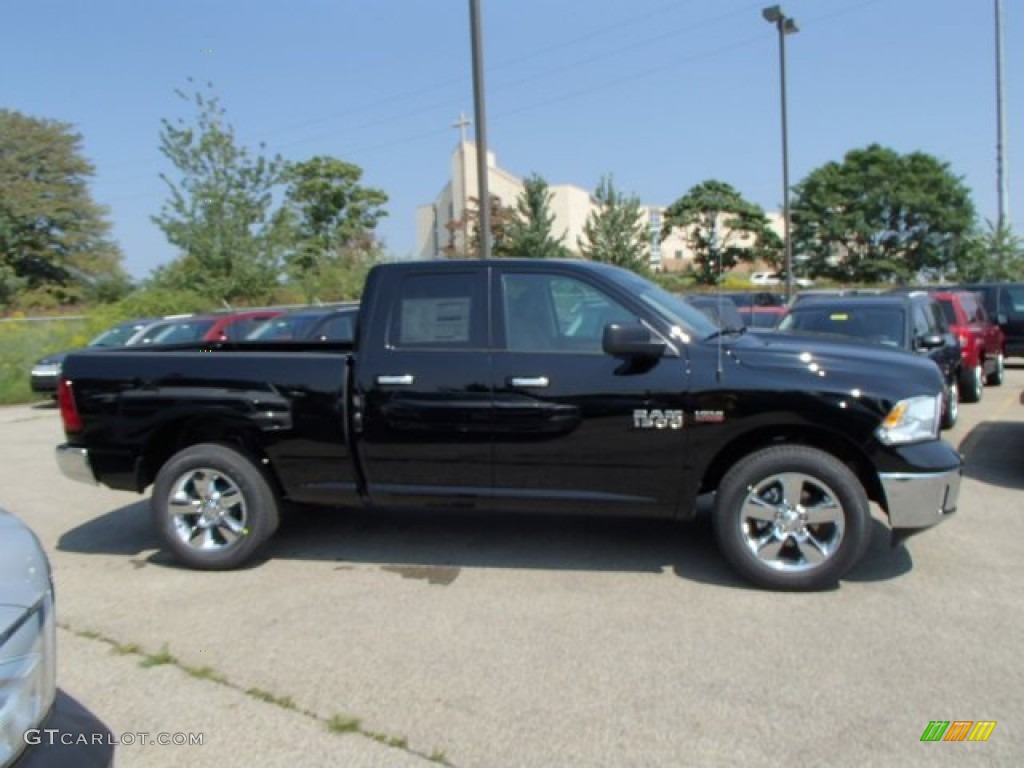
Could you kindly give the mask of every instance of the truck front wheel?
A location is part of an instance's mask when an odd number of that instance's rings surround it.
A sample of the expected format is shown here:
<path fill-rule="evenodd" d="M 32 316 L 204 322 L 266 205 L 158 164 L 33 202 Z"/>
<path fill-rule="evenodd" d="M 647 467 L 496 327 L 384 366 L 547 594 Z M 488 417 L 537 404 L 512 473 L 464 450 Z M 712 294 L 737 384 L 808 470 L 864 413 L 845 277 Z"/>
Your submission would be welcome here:
<path fill-rule="evenodd" d="M 832 586 L 862 558 L 870 539 L 870 514 L 867 496 L 858 479 L 845 465 L 821 450 L 804 446 L 776 446 L 757 451 L 738 462 L 724 477 L 719 488 L 713 521 L 717 540 L 723 554 L 742 576 L 760 586 L 786 590 L 814 590 Z"/>
<path fill-rule="evenodd" d="M 225 570 L 238 567 L 250 559 L 277 529 L 279 517 L 278 500 L 265 475 L 250 458 L 230 446 L 208 443 L 189 446 L 171 457 L 159 471 L 154 484 L 151 507 L 157 529 L 168 547 L 180 561 L 192 568 L 211 570 Z"/>

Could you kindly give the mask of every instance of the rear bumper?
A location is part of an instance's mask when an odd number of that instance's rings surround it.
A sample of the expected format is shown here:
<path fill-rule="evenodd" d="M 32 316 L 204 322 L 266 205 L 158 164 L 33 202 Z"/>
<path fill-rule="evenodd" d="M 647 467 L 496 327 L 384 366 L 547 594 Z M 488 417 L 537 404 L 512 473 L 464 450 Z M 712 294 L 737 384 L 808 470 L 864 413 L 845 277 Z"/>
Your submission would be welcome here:
<path fill-rule="evenodd" d="M 59 365 L 49 365 L 43 366 L 37 365 L 32 370 L 30 376 L 30 384 L 32 391 L 39 393 L 54 394 L 57 389 L 57 385 L 61 369 Z"/>
<path fill-rule="evenodd" d="M 886 497 L 890 523 L 892 529 L 924 529 L 938 524 L 956 511 L 963 468 L 959 466 L 945 471 L 912 473 L 904 472 L 880 473 L 879 477 Z"/>
<path fill-rule="evenodd" d="M 97 480 L 90 461 L 87 449 L 61 444 L 56 447 L 56 458 L 59 469 L 68 478 L 88 484 L 97 484 Z"/>

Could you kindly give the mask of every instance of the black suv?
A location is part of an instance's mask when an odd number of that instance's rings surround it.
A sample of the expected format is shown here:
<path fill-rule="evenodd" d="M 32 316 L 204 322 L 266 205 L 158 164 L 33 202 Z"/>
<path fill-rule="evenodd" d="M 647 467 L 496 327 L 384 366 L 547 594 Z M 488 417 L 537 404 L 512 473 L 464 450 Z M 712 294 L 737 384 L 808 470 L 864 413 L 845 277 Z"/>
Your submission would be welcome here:
<path fill-rule="evenodd" d="M 985 283 L 967 284 L 956 286 L 957 289 L 973 291 L 981 295 L 984 306 L 991 319 L 998 324 L 1003 331 L 1006 339 L 1005 350 L 1006 356 L 1024 356 L 1024 283 Z"/>
<path fill-rule="evenodd" d="M 947 388 L 942 417 L 942 427 L 948 429 L 955 424 L 958 416 L 959 396 L 958 380 L 961 355 L 959 343 L 949 329 L 940 305 L 932 296 L 921 292 L 899 294 L 820 297 L 793 305 L 778 326 L 778 331 L 839 335 L 870 343 L 894 347 L 929 356 L 942 371 Z"/>

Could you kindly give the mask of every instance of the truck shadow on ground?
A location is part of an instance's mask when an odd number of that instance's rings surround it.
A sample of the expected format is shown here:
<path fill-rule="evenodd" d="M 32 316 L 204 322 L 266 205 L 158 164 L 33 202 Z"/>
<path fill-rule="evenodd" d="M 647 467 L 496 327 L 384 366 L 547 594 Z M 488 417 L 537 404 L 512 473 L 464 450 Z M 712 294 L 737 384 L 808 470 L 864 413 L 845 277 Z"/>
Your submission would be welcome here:
<path fill-rule="evenodd" d="M 463 568 L 527 569 L 570 571 L 657 573 L 670 571 L 682 579 L 724 587 L 751 589 L 749 584 L 737 576 L 718 551 L 709 517 L 703 513 L 693 524 L 668 521 L 581 517 L 545 517 L 503 514 L 485 517 L 464 512 L 418 512 L 347 510 L 304 508 L 290 511 L 267 550 L 265 558 L 250 565 L 256 569 L 268 560 L 332 561 L 339 571 L 358 565 L 377 565 L 407 578 L 421 578 L 433 584 L 451 584 Z M 150 523 L 148 502 L 142 501 L 113 510 L 64 533 L 57 542 L 59 551 L 122 556 L 136 566 L 179 567 L 162 546 Z M 914 567 L 906 547 L 890 548 L 888 528 L 880 522 L 872 519 L 872 539 L 865 557 L 846 579 L 860 583 L 895 579 Z"/>
<path fill-rule="evenodd" d="M 965 457 L 964 476 L 977 481 L 1016 490 L 1024 489 L 1024 422 L 986 421 L 976 425 L 959 443 L 958 448 Z"/>

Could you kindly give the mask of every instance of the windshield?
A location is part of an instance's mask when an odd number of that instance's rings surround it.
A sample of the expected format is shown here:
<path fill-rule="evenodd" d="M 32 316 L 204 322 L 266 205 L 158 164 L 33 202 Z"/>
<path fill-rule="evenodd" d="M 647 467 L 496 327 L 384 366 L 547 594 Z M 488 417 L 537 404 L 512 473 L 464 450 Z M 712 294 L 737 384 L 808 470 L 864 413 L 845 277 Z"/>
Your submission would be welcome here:
<path fill-rule="evenodd" d="M 148 339 L 149 343 L 158 344 L 169 344 L 190 342 L 201 340 L 203 335 L 214 324 L 213 320 L 205 321 L 188 321 L 178 322 L 164 328 L 152 338 Z"/>
<path fill-rule="evenodd" d="M 689 335 L 702 339 L 720 330 L 705 314 L 688 303 L 684 299 L 633 273 L 625 270 L 616 269 L 614 275 L 617 282 L 625 287 L 667 322 Z"/>
<path fill-rule="evenodd" d="M 101 333 L 89 342 L 87 346 L 94 347 L 113 347 L 124 346 L 127 342 L 138 330 L 139 326 L 133 325 L 121 325 L 107 330 Z"/>
<path fill-rule="evenodd" d="M 304 315 L 293 315 L 273 318 L 265 321 L 246 336 L 246 340 L 276 341 L 300 339 L 305 337 L 306 332 L 318 316 Z"/>
<path fill-rule="evenodd" d="M 897 307 L 826 307 L 810 304 L 803 307 L 795 307 L 779 322 L 778 330 L 830 334 L 862 339 L 866 341 L 897 347 L 904 346 L 904 311 Z"/>

